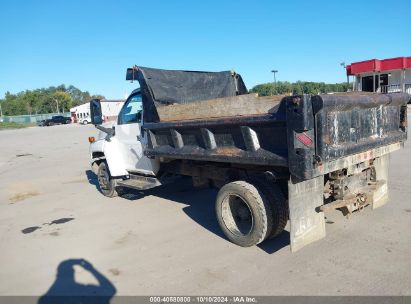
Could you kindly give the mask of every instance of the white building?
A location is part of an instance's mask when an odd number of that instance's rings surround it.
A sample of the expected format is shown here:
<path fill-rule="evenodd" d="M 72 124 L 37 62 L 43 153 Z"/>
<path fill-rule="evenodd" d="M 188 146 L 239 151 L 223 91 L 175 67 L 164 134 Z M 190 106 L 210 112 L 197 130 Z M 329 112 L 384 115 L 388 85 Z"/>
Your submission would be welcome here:
<path fill-rule="evenodd" d="M 347 66 L 346 65 L 347 76 L 354 76 L 353 86 L 355 91 L 362 91 L 386 93 L 397 92 L 406 92 L 411 94 L 411 57 L 396 57 L 398 58 L 393 58 L 381 60 L 375 59 L 353 63 Z"/>
<path fill-rule="evenodd" d="M 104 122 L 115 120 L 124 103 L 124 100 L 106 100 L 101 100 L 101 105 Z M 72 121 L 76 123 L 86 124 L 91 122 L 90 113 L 90 103 L 86 103 L 70 109 Z"/>

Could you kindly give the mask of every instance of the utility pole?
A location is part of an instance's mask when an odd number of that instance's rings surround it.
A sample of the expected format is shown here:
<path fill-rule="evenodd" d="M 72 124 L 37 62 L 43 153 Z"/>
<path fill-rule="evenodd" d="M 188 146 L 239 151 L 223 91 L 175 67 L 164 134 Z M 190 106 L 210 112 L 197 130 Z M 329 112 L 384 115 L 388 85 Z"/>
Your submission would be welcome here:
<path fill-rule="evenodd" d="M 348 93 L 349 83 L 349 75 L 348 75 L 346 70 L 346 66 L 345 62 L 342 62 L 339 64 L 343 67 L 346 72 L 347 82 L 346 80 L 347 84 L 347 91 Z"/>
<path fill-rule="evenodd" d="M 279 71 L 277 70 L 271 70 L 271 71 L 273 74 L 274 85 L 273 88 L 273 90 L 276 85 L 276 73 Z M 271 92 L 271 95 L 273 95 L 273 92 Z"/>

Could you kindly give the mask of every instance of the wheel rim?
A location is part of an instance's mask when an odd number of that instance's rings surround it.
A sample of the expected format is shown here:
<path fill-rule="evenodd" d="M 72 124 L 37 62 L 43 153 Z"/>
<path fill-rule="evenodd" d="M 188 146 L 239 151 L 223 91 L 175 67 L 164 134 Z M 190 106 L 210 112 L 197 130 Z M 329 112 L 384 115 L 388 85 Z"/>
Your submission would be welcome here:
<path fill-rule="evenodd" d="M 98 178 L 100 186 L 102 190 L 110 190 L 110 179 L 109 174 L 107 171 L 107 170 L 104 165 L 100 170 L 99 173 Z"/>
<path fill-rule="evenodd" d="M 233 234 L 237 236 L 243 236 L 247 235 L 252 231 L 254 222 L 253 215 L 249 206 L 243 198 L 235 194 L 229 194 L 223 199 L 221 208 L 222 218 L 224 224 L 229 231 Z"/>

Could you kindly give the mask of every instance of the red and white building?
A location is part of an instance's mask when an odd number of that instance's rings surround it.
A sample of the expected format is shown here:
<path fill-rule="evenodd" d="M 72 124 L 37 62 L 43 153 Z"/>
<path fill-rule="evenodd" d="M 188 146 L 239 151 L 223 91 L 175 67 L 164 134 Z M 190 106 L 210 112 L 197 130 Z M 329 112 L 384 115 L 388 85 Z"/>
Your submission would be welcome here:
<path fill-rule="evenodd" d="M 123 105 L 125 100 L 111 100 L 101 99 L 101 105 L 103 117 L 104 122 L 112 121 L 116 119 Z M 70 109 L 72 119 L 73 123 L 87 124 L 91 122 L 90 111 L 90 104 L 86 103 Z"/>
<path fill-rule="evenodd" d="M 353 91 L 362 91 L 386 93 L 397 92 L 406 92 L 411 94 L 411 57 L 396 57 L 398 58 L 393 58 L 381 60 L 375 59 L 365 61 L 350 63 L 352 64 L 346 66 L 347 76 L 354 76 L 353 87 Z"/>

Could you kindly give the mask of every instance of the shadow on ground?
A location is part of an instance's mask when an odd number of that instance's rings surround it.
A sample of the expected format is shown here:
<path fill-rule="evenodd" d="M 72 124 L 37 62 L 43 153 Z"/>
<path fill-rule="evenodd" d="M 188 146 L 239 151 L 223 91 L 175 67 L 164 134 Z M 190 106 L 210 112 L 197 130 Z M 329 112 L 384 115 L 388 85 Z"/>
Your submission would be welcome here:
<path fill-rule="evenodd" d="M 151 189 L 143 191 L 128 189 L 120 196 L 130 201 L 134 201 L 150 195 L 186 205 L 182 210 L 194 221 L 206 229 L 225 240 L 226 239 L 218 224 L 215 214 L 214 204 L 217 193 L 216 189 L 197 189 L 192 186 L 191 178 L 187 177 L 181 177 L 172 183 Z M 269 254 L 274 253 L 284 247 L 289 246 L 289 232 L 285 231 L 277 237 L 273 239 L 267 240 L 257 246 Z M 98 188 L 97 176 L 89 169 L 86 174 L 90 183 Z"/>
<path fill-rule="evenodd" d="M 276 237 L 272 239 L 269 239 L 265 241 L 258 245 L 257 246 L 264 251 L 269 254 L 272 254 L 285 247 L 290 245 L 290 234 L 288 231 L 284 230 L 281 234 Z"/>
<path fill-rule="evenodd" d="M 82 303 L 87 304 L 95 303 L 108 304 L 116 292 L 116 288 L 105 276 L 95 269 L 93 265 L 84 259 L 69 259 L 60 263 L 57 269 L 56 279 L 45 295 L 39 298 L 38 304 L 53 304 L 57 303 L 62 304 L 78 304 Z M 87 284 L 80 284 L 75 281 L 75 271 L 74 266 L 81 266 L 84 270 L 89 272 L 97 281 L 99 285 Z"/>
<path fill-rule="evenodd" d="M 99 189 L 99 187 L 97 178 L 96 174 L 92 171 L 90 170 L 86 170 L 85 173 L 89 183 L 94 186 L 95 186 L 98 191 Z"/>

